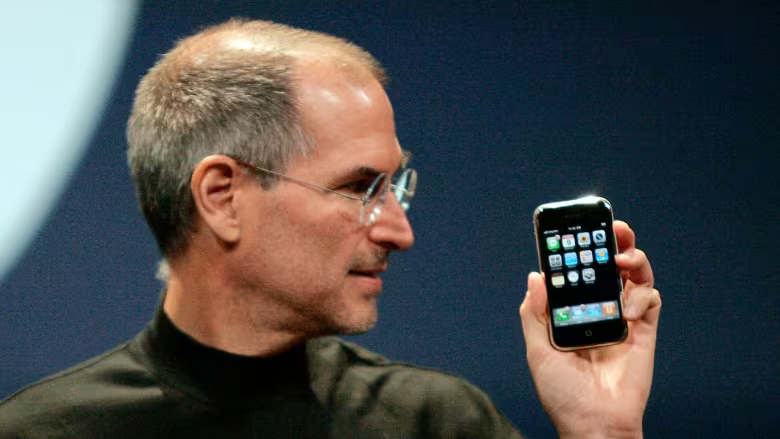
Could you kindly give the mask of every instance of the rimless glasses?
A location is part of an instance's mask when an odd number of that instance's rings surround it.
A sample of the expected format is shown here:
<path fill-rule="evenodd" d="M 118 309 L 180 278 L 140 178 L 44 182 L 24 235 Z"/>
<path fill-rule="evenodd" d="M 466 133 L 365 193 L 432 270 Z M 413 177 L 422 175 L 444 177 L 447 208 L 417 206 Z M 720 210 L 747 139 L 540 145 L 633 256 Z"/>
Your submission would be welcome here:
<path fill-rule="evenodd" d="M 254 171 L 266 173 L 313 188 L 338 195 L 348 199 L 360 201 L 362 205 L 358 219 L 360 224 L 370 226 L 377 220 L 387 200 L 388 192 L 392 191 L 404 212 L 408 211 L 411 201 L 415 194 L 417 182 L 417 172 L 411 168 L 402 168 L 396 173 L 396 177 L 392 177 L 384 173 L 380 173 L 370 183 L 359 184 L 355 186 L 357 194 L 363 194 L 360 196 L 349 194 L 281 174 L 271 170 L 256 166 L 243 160 L 228 155 L 240 165 Z"/>

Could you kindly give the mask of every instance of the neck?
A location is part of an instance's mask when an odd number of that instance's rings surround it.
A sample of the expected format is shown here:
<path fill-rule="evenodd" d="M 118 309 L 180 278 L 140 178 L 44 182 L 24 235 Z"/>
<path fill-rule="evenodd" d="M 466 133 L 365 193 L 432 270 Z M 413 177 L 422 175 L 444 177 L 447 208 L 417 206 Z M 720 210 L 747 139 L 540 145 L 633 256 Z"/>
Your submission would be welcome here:
<path fill-rule="evenodd" d="M 211 270 L 205 270 L 183 264 L 172 265 L 163 305 L 165 313 L 175 326 L 201 344 L 226 352 L 246 356 L 272 356 L 285 352 L 309 338 L 304 332 L 290 330 L 290 325 L 285 325 L 289 312 L 266 298 L 259 292 L 240 292 L 218 275 L 214 275 L 213 264 Z"/>

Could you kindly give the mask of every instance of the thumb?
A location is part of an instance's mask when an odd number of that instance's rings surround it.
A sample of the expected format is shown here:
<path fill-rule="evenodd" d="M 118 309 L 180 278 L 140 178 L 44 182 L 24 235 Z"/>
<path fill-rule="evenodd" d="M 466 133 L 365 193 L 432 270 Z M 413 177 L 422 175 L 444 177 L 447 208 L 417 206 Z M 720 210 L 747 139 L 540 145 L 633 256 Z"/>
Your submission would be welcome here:
<path fill-rule="evenodd" d="M 530 351 L 535 348 L 540 348 L 545 349 L 549 346 L 547 328 L 547 295 L 544 276 L 536 272 L 531 272 L 528 277 L 528 290 L 519 311 L 523 329 L 524 336 L 527 348 Z"/>

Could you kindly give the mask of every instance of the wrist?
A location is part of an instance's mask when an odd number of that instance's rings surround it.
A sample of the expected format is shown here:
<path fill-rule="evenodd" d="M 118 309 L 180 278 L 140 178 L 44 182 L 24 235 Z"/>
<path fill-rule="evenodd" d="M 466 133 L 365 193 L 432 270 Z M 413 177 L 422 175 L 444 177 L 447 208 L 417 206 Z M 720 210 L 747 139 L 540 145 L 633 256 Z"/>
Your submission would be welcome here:
<path fill-rule="evenodd" d="M 559 431 L 559 438 L 564 439 L 584 439 L 582 438 L 592 439 L 643 439 L 643 434 L 641 430 L 637 432 L 627 433 L 601 432 L 587 432 L 577 433 L 569 432 L 565 434 Z"/>
<path fill-rule="evenodd" d="M 640 420 L 639 425 L 609 425 L 605 423 L 590 426 L 581 424 L 573 427 L 575 428 L 564 428 L 556 426 L 558 433 L 560 439 L 580 439 L 584 438 L 591 439 L 643 439 L 643 432 Z"/>

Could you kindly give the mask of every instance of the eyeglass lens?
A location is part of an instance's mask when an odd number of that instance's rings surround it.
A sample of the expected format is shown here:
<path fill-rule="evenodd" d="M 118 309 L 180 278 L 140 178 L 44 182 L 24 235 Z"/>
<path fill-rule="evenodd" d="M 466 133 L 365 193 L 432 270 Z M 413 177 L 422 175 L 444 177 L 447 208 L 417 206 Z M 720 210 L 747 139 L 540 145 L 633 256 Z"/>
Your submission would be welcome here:
<path fill-rule="evenodd" d="M 369 225 L 373 224 L 379 216 L 386 201 L 387 193 L 392 190 L 402 209 L 406 212 L 409 208 L 416 187 L 417 175 L 413 169 L 405 169 L 398 177 L 394 185 L 391 181 L 390 176 L 382 175 L 371 186 L 367 192 L 365 199 L 369 201 L 361 208 L 361 223 Z"/>

